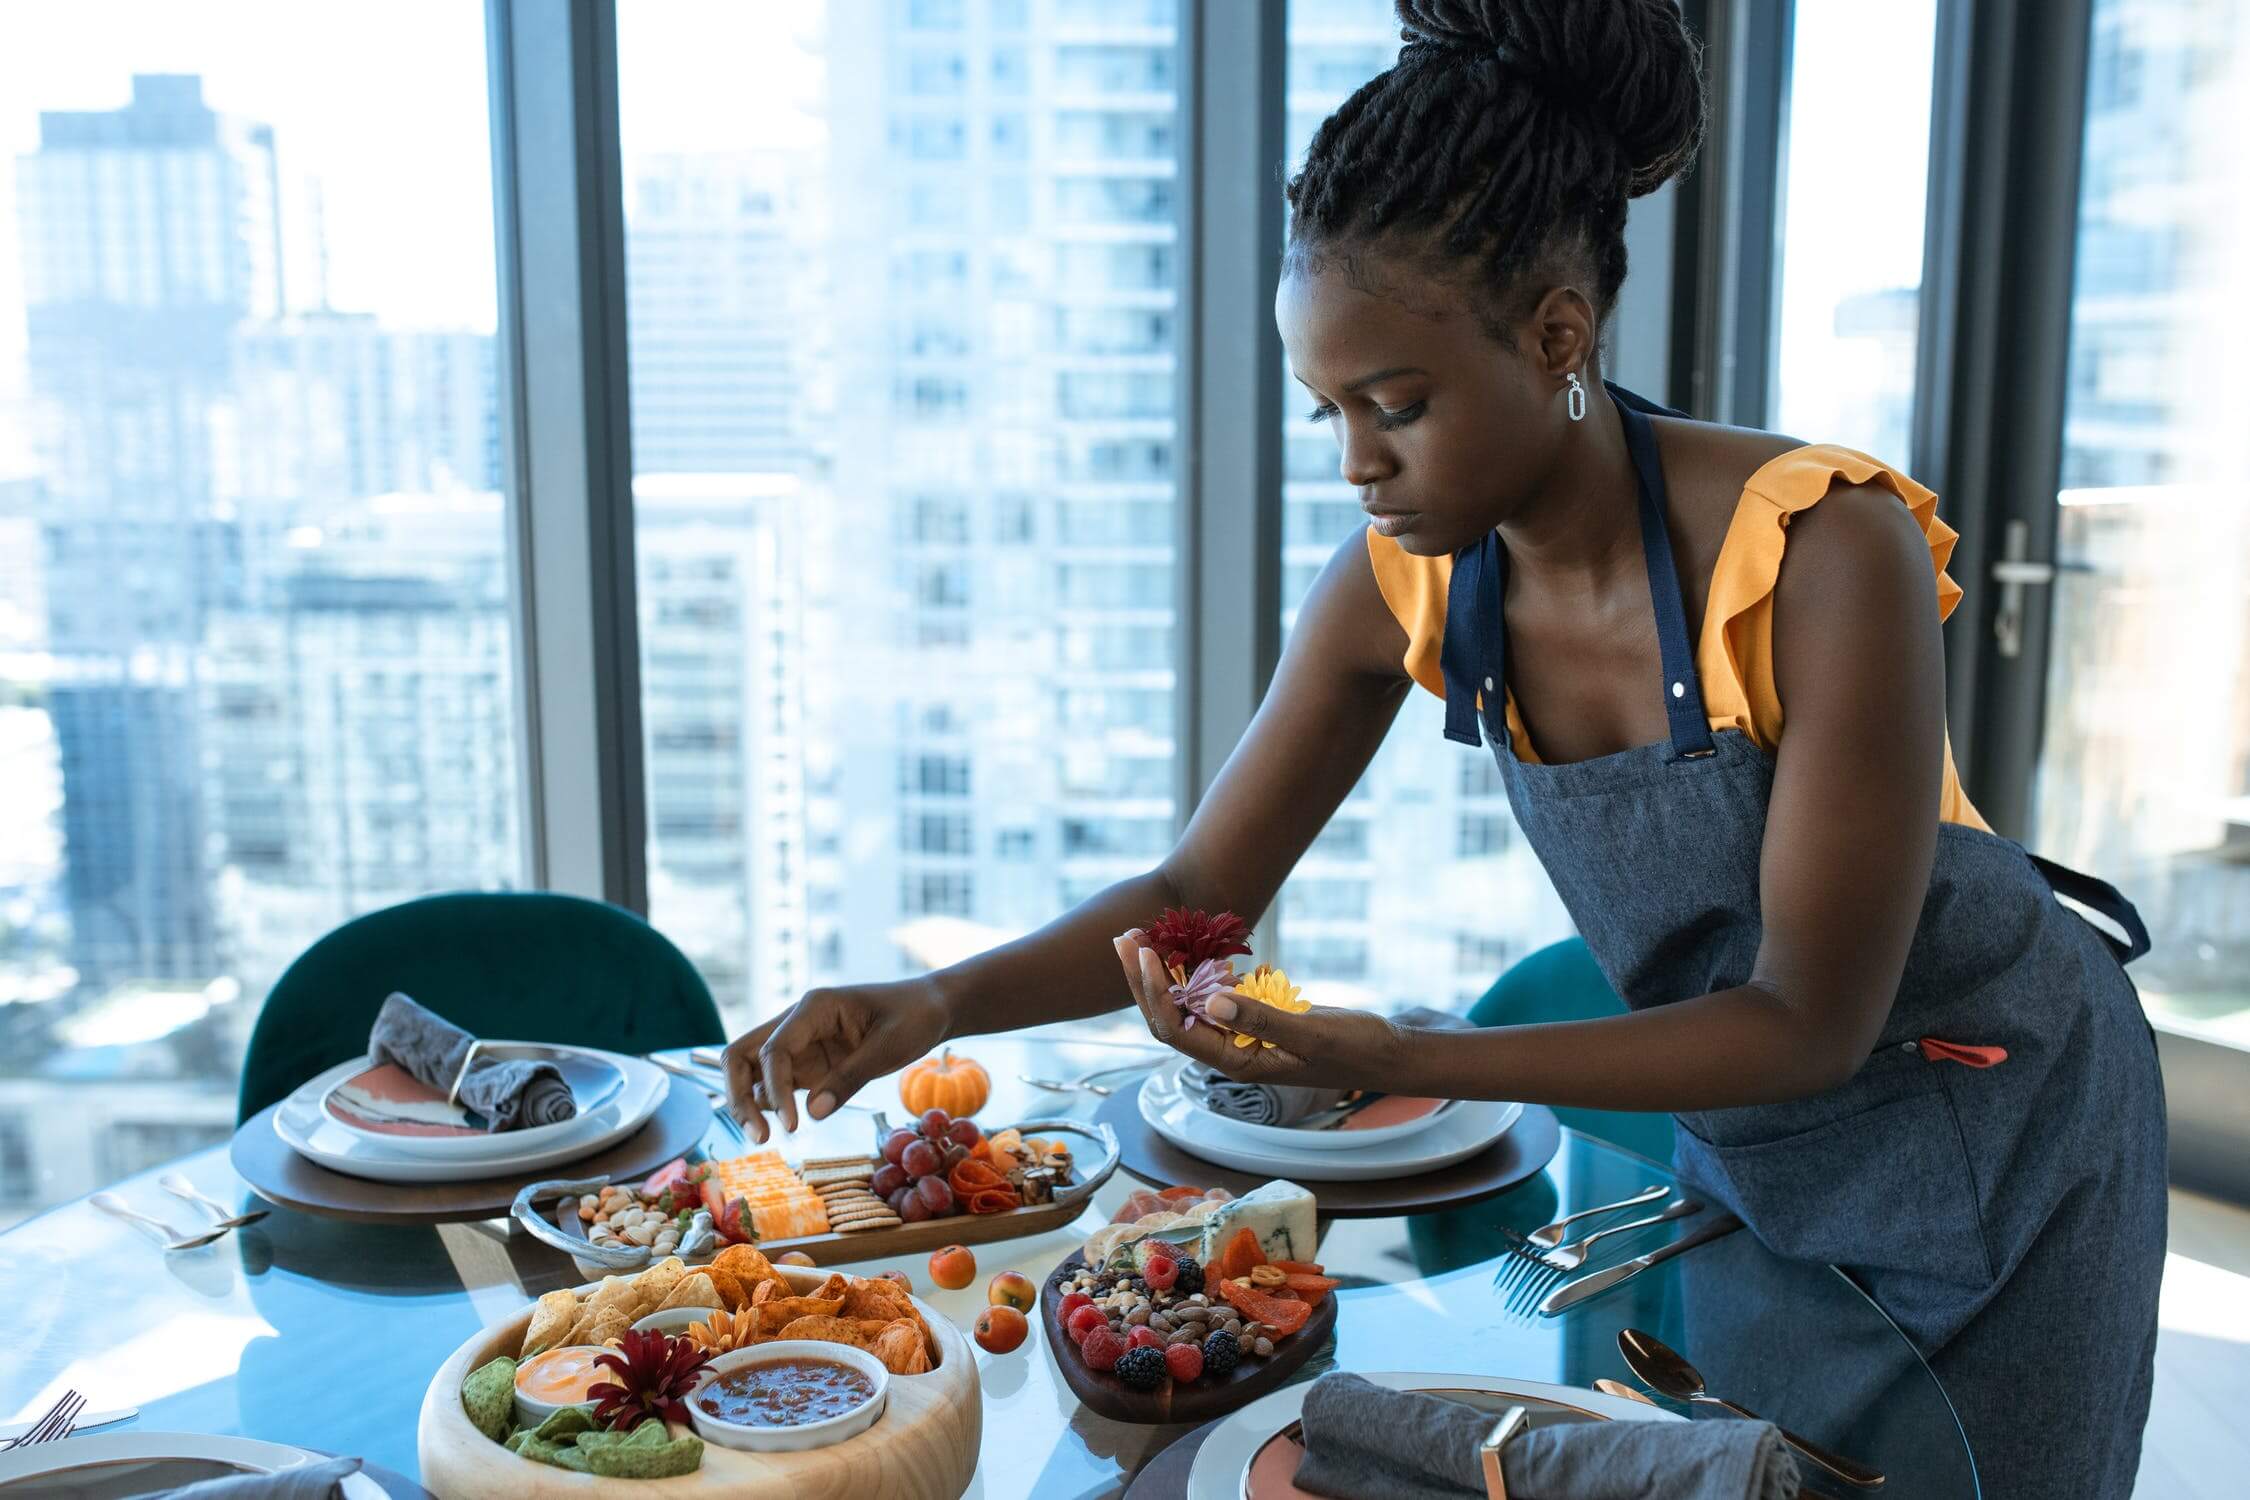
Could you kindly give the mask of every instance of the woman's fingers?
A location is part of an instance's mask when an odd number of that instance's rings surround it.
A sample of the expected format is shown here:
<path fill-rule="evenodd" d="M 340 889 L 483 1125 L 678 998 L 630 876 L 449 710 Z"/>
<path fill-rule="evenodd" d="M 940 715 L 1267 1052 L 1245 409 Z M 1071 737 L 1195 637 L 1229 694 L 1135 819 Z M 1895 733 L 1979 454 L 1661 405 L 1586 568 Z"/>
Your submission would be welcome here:
<path fill-rule="evenodd" d="M 723 1057 L 728 1083 L 730 1108 L 735 1117 L 760 1145 L 768 1138 L 769 1130 L 756 1098 L 760 1082 L 759 1051 L 777 1021 L 768 1021 L 739 1037 L 724 1050 Z"/>
<path fill-rule="evenodd" d="M 1275 1051 L 1291 1054 L 1291 1060 L 1313 1055 L 1319 1050 L 1315 1044 L 1324 1023 L 1317 1010 L 1295 1013 L 1253 1001 L 1235 999 L 1225 1002 L 1232 1016 L 1221 1016 L 1233 1030 L 1260 1043 L 1271 1043 Z M 1263 1046 L 1238 1050 L 1264 1052 Z M 1212 1008 L 1215 1015 L 1220 1007 L 1215 1003 Z"/>

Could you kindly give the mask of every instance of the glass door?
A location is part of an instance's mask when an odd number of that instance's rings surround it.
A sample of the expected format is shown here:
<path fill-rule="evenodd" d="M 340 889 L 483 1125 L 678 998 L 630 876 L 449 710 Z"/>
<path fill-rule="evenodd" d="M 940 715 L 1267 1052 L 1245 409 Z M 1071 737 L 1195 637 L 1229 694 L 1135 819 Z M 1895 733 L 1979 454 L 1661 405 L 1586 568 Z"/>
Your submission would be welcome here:
<path fill-rule="evenodd" d="M 2001 577 L 2000 651 L 2008 655 L 2017 610 L 2044 603 L 2053 609 L 2041 747 L 2034 770 L 2032 848 L 2116 882 L 2139 906 L 2156 944 L 2133 973 L 2158 1027 L 2250 1049 L 2250 482 L 2245 479 L 2241 418 L 2250 396 L 2250 154 L 2250 4 L 2243 0 L 2096 0 L 2093 11 L 2055 569 L 2019 564 Z"/>

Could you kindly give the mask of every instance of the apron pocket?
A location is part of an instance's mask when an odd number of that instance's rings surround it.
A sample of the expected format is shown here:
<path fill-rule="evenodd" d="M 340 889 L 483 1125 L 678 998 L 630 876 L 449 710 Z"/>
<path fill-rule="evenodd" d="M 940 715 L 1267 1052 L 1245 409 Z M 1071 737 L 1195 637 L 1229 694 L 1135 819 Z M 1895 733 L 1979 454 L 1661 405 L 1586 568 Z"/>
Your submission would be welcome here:
<path fill-rule="evenodd" d="M 1682 1177 L 1724 1197 L 1770 1249 L 1785 1257 L 1858 1269 L 1907 1271 L 1969 1286 L 1990 1286 L 1995 1276 L 1979 1218 L 1978 1201 L 1961 1132 L 1944 1091 L 1924 1089 L 1807 1131 L 1747 1145 L 1718 1146 L 1679 1120 L 1678 1167 Z"/>

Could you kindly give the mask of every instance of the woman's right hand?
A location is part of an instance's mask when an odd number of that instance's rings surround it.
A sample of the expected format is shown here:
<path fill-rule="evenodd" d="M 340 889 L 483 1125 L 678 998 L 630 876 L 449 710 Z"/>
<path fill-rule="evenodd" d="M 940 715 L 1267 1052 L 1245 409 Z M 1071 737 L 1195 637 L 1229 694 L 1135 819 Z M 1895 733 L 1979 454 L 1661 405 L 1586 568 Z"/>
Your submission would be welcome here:
<path fill-rule="evenodd" d="M 790 1009 L 737 1038 L 724 1052 L 732 1111 L 759 1144 L 771 1136 L 764 1112 L 773 1110 L 787 1131 L 799 1125 L 795 1091 L 806 1090 L 808 1118 L 824 1119 L 874 1077 L 902 1068 L 933 1051 L 947 1037 L 951 1010 L 933 982 L 926 976 L 910 980 L 811 990 Z"/>

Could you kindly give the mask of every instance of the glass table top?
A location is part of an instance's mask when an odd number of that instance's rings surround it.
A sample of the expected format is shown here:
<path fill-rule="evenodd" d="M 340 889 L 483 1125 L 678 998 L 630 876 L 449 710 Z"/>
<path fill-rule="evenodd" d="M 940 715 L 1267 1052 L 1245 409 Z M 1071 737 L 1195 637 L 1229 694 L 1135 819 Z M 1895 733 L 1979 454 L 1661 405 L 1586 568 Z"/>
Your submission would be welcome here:
<path fill-rule="evenodd" d="M 66 1386 L 87 1394 L 91 1410 L 138 1405 L 138 1428 L 235 1434 L 355 1455 L 413 1477 L 418 1412 L 428 1380 L 462 1342 L 543 1292 L 581 1279 L 565 1258 L 500 1222 L 399 1229 L 322 1219 L 282 1210 L 203 1249 L 166 1253 L 148 1233 L 76 1201 L 0 1233 L 0 1280 L 14 1314 L 14 1358 L 0 1366 L 0 1414 L 36 1418 Z M 1568 1130 L 1542 1176 L 1487 1203 L 1443 1213 L 1324 1222 L 1320 1260 L 1343 1283 L 1334 1349 L 1311 1359 L 1298 1379 L 1333 1370 L 1471 1373 L 1583 1386 L 1602 1376 L 1634 1384 L 1616 1348 L 1620 1328 L 1641 1327 L 1688 1355 L 1715 1392 L 1890 1475 L 1889 1494 L 1974 1498 L 1974 1468 L 1945 1394 L 1905 1338 L 1840 1272 L 1776 1259 L 1746 1231 L 1700 1246 L 1550 1320 L 1531 1312 L 1502 1228 L 1526 1229 L 1669 1179 L 1658 1165 Z M 1113 1496 L 1188 1427 L 1122 1425 L 1082 1410 L 1056 1370 L 1036 1318 L 1030 1339 L 1007 1356 L 976 1351 L 984 1402 L 983 1461 L 967 1494 L 992 1499 Z M 1155 1052 L 1048 1031 L 972 1042 L 995 1081 L 985 1120 L 1094 1113 L 1096 1095 L 1043 1091 L 1018 1076 L 1064 1079 Z M 967 1331 L 992 1273 L 1014 1268 L 1040 1281 L 1139 1184 L 1121 1170 L 1070 1229 L 977 1247 L 978 1277 L 962 1292 L 934 1290 L 922 1256 L 852 1262 L 851 1271 L 905 1270 L 923 1299 Z M 872 1114 L 853 1108 L 781 1142 L 789 1154 L 866 1148 Z M 173 1165 L 226 1203 L 258 1204 L 216 1148 Z M 130 1205 L 182 1227 L 201 1223 L 197 1210 L 158 1188 L 155 1172 L 115 1186 Z M 1677 1232 L 1671 1224 L 1603 1242 L 1589 1270 L 1643 1253 Z M 716 1123 L 705 1147 L 722 1155 L 742 1148 Z M 886 1080 L 862 1097 L 901 1114 Z"/>

